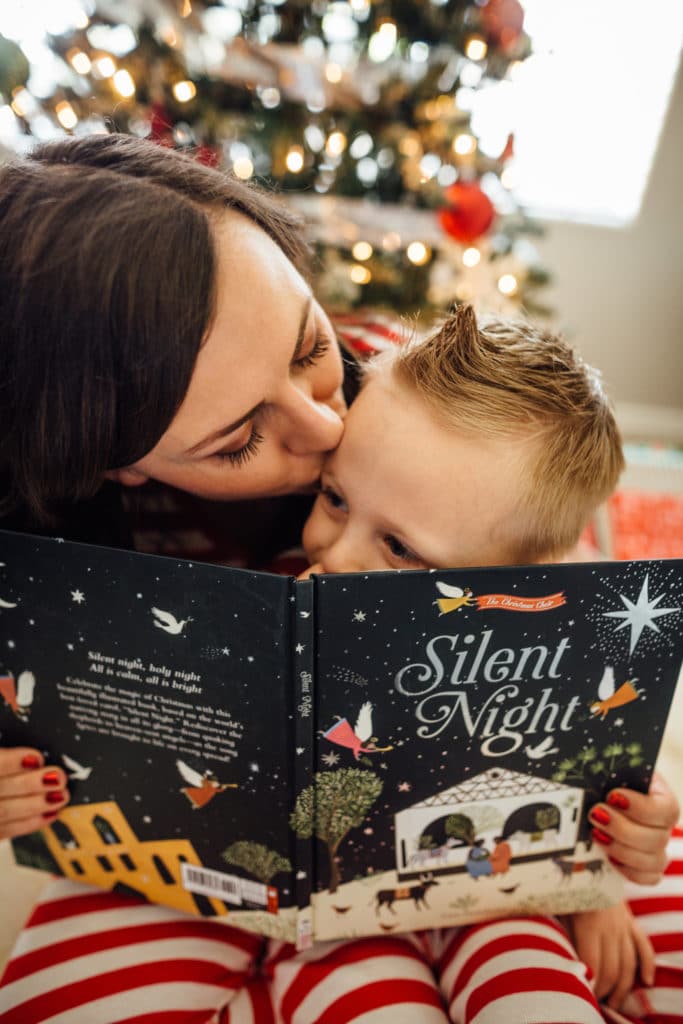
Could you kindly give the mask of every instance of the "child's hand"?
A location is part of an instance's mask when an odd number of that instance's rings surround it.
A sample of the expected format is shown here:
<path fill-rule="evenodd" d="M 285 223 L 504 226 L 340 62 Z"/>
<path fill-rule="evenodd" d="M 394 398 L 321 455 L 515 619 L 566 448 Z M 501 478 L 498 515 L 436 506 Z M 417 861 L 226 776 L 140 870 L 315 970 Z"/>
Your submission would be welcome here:
<path fill-rule="evenodd" d="M 297 576 L 297 580 L 305 580 L 309 578 L 312 574 L 322 574 L 322 568 L 320 564 L 315 564 L 310 566 L 303 572 Z"/>
<path fill-rule="evenodd" d="M 595 994 L 598 999 L 605 999 L 611 1008 L 618 1010 L 633 987 L 638 974 L 645 985 L 653 985 L 655 968 L 654 951 L 649 939 L 639 927 L 626 904 L 622 903 L 605 910 L 574 914 L 569 919 L 569 926 L 578 957 L 593 970 L 593 982 Z"/>
<path fill-rule="evenodd" d="M 662 777 L 654 774 L 648 795 L 620 787 L 610 792 L 605 803 L 595 805 L 588 816 L 595 829 L 593 837 L 604 846 L 610 859 L 625 877 L 638 884 L 653 885 L 660 880 L 667 863 L 666 847 L 670 836 L 671 829 L 678 821 L 680 810 L 677 800 Z"/>
<path fill-rule="evenodd" d="M 42 756 L 37 750 L 23 748 L 0 749 L 0 839 L 14 838 L 40 829 L 53 819 L 70 797 L 66 788 L 67 781 L 64 769 L 54 766 L 44 766 Z"/>

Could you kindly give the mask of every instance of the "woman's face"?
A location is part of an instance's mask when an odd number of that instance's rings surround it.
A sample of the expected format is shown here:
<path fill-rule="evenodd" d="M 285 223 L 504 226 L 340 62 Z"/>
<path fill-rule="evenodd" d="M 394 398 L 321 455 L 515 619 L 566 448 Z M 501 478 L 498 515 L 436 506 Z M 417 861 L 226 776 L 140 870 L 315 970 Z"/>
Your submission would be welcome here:
<path fill-rule="evenodd" d="M 152 451 L 134 465 L 110 474 L 126 485 L 140 484 L 151 478 L 204 497 L 219 499 L 250 498 L 308 489 L 318 478 L 325 452 L 335 448 L 341 437 L 346 409 L 341 389 L 343 372 L 340 353 L 330 322 L 296 269 L 267 234 L 241 214 L 229 211 L 216 222 L 217 276 L 216 316 L 196 363 L 186 396 L 172 423 Z"/>

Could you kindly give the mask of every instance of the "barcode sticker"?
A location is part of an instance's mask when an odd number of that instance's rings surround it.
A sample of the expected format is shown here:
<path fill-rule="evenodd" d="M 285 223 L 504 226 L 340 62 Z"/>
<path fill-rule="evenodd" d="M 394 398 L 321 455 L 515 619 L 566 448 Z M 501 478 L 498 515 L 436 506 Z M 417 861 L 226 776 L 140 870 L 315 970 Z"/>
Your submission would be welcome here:
<path fill-rule="evenodd" d="M 185 889 L 191 892 L 212 897 L 216 897 L 237 905 L 242 905 L 243 901 L 242 892 L 242 880 L 236 876 L 211 869 L 192 865 L 182 862 L 181 867 L 182 884 Z"/>

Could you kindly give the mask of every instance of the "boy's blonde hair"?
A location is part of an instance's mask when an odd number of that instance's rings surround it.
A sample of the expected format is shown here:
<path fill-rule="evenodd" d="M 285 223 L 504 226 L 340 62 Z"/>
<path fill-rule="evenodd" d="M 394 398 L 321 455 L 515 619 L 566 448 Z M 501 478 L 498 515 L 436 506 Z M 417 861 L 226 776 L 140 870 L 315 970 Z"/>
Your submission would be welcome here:
<path fill-rule="evenodd" d="M 624 465 L 620 435 L 598 371 L 587 365 L 562 338 L 530 323 L 493 317 L 476 317 L 472 307 L 464 305 L 454 310 L 435 333 L 421 341 L 413 340 L 376 360 L 377 368 L 388 364 L 396 380 L 420 395 L 442 426 L 466 436 L 516 440 L 530 438 L 535 449 L 528 468 L 529 476 L 511 531 L 512 558 L 523 563 L 562 554 L 572 548 L 595 510 L 613 490 Z"/>

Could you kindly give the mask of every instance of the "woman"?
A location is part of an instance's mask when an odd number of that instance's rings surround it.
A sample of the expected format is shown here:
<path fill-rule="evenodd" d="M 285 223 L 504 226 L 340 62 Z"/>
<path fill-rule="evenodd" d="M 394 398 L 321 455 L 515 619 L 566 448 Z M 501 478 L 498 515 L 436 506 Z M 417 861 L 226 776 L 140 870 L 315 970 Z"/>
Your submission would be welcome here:
<path fill-rule="evenodd" d="M 171 152 L 127 137 L 100 136 L 40 146 L 28 160 L 0 170 L 0 323 L 3 401 L 0 405 L 0 468 L 5 481 L 4 526 L 110 543 L 126 539 L 116 485 L 133 487 L 153 480 L 210 499 L 254 499 L 310 489 L 317 479 L 323 454 L 340 440 L 344 410 L 342 360 L 328 319 L 312 295 L 304 275 L 306 250 L 297 221 L 261 192 Z M 244 982 L 262 949 L 254 936 L 72 887 L 63 881 L 38 909 L 34 925 L 58 922 L 56 938 L 34 950 L 30 928 L 22 940 L 30 952 L 12 962 L 4 983 L 12 1001 L 7 1020 L 44 1021 L 59 1007 L 73 1020 L 153 1020 L 151 1006 L 206 1015 L 175 1019 L 210 1020 L 222 1005 L 233 1021 L 268 1021 L 262 990 Z M 63 770 L 43 763 L 38 750 L 0 750 L 0 839 L 41 828 L 69 800 Z M 626 877 L 654 883 L 664 870 L 666 838 L 677 812 L 674 798 L 662 784 L 649 798 L 629 793 L 630 808 L 613 809 L 614 830 Z M 305 994 L 321 980 L 320 966 L 271 949 L 268 964 L 283 1020 L 311 1021 Z M 425 967 L 409 943 L 397 939 L 397 978 Z M 331 950 L 323 975 L 334 978 L 352 943 Z M 397 981 L 383 997 L 390 1004 L 415 1006 Z M 184 944 L 195 967 L 176 949 L 162 955 L 156 944 L 161 937 Z M 32 996 L 31 979 L 38 969 L 40 988 L 59 986 L 43 997 Z M 87 955 L 87 982 L 75 967 Z M 126 1014 L 116 1001 L 121 992 L 128 1000 Z M 345 1021 L 368 1009 L 345 1010 Z M 136 1013 L 127 997 L 136 989 Z"/>

